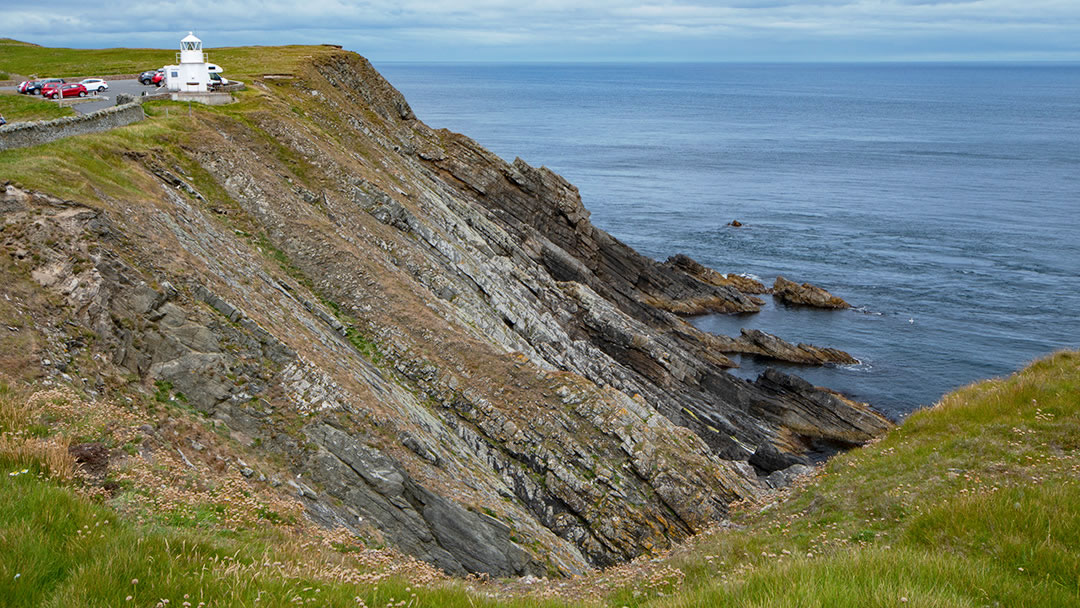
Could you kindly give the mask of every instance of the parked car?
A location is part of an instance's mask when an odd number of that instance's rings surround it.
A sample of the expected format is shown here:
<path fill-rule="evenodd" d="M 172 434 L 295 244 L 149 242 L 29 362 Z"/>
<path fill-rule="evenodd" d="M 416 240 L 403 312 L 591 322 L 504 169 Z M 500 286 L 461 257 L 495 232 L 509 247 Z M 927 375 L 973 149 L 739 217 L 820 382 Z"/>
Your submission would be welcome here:
<path fill-rule="evenodd" d="M 209 74 L 211 88 L 215 89 L 225 85 L 229 84 L 229 81 L 219 73 L 213 73 L 213 72 Z"/>
<path fill-rule="evenodd" d="M 160 86 L 162 85 L 165 77 L 165 73 L 164 70 L 160 70 L 153 75 L 151 79 L 152 84 Z"/>
<path fill-rule="evenodd" d="M 41 89 L 41 94 L 45 97 L 55 99 L 70 97 L 85 97 L 88 93 L 86 87 L 79 83 L 53 83 Z"/>
<path fill-rule="evenodd" d="M 21 94 L 27 94 L 27 87 L 36 82 L 37 81 L 24 81 L 20 83 L 17 87 L 17 92 Z"/>
<path fill-rule="evenodd" d="M 30 81 L 27 86 L 25 93 L 28 94 L 41 94 L 42 89 L 46 86 L 52 84 L 62 84 L 66 81 L 60 78 L 51 78 L 49 79 L 45 79 Z"/>
<path fill-rule="evenodd" d="M 157 70 L 150 70 L 142 72 L 138 77 L 139 82 L 144 85 L 148 85 L 152 84 L 152 79 L 155 74 L 163 71 L 159 69 Z"/>
<path fill-rule="evenodd" d="M 84 86 L 85 86 L 88 92 L 93 92 L 100 93 L 106 90 L 108 90 L 109 86 L 105 80 L 98 78 L 88 78 L 79 82 Z"/>

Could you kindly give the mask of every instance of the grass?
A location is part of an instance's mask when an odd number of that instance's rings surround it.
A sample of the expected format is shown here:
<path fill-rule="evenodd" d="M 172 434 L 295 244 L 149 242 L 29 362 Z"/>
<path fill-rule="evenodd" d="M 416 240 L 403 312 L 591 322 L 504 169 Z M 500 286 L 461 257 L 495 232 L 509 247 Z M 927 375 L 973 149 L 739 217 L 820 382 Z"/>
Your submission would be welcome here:
<path fill-rule="evenodd" d="M 145 174 L 135 161 L 125 155 L 132 150 L 154 150 L 176 145 L 196 118 L 188 116 L 184 111 L 95 134 L 70 137 L 40 145 L 0 152 L 0 173 L 8 179 L 28 188 L 48 191 L 57 196 L 89 202 L 99 194 L 129 198 L 142 198 L 152 187 Z M 153 111 L 153 107 L 170 102 L 151 102 L 147 111 Z"/>
<path fill-rule="evenodd" d="M 25 96 L 15 93 L 11 94 L 0 94 L 0 114 L 10 123 L 25 121 L 48 120 L 73 115 L 75 111 L 68 107 L 62 107 L 56 103 L 45 100 L 38 96 Z"/>
<path fill-rule="evenodd" d="M 670 606 L 738 605 L 755 606 L 978 606 L 1080 606 L 1080 494 L 1080 353 L 1064 352 L 1040 361 L 1010 378 L 983 382 L 948 395 L 937 407 L 916 413 L 881 442 L 834 458 L 821 475 L 789 501 L 743 515 L 736 521 L 746 529 L 711 533 L 669 561 L 687 576 L 677 594 L 642 604 Z"/>
<path fill-rule="evenodd" d="M 1080 353 L 1068 352 L 1052 356 L 1009 378 L 982 382 L 947 396 L 937 407 L 915 414 L 882 441 L 834 459 L 821 474 L 787 500 L 740 511 L 734 528 L 717 528 L 659 561 L 635 563 L 570 581 L 564 589 L 546 585 L 480 584 L 476 594 L 460 583 L 435 578 L 419 586 L 372 566 L 364 550 L 297 542 L 281 531 L 281 515 L 263 504 L 256 517 L 275 525 L 226 528 L 221 505 L 199 503 L 190 515 L 130 518 L 99 494 L 85 494 L 78 483 L 52 473 L 44 458 L 0 449 L 0 533 L 6 548 L 0 555 L 0 594 L 10 606 L 69 605 L 91 606 L 154 605 L 165 598 L 173 605 L 285 606 L 303 602 L 329 606 L 544 606 L 569 605 L 648 606 L 1054 606 L 1080 606 L 1080 415 Z M 0 433 L 9 438 L 33 422 L 19 391 L 0 385 Z"/>
<path fill-rule="evenodd" d="M 46 48 L 7 39 L 0 40 L 0 71 L 40 77 L 102 77 L 121 74 L 134 74 L 175 63 L 180 39 L 174 40 L 163 38 L 161 44 L 176 48 L 158 49 L 136 48 L 83 49 Z M 270 73 L 293 73 L 300 61 L 315 55 L 337 51 L 334 47 L 297 45 L 272 47 L 236 47 L 206 48 L 210 61 L 221 66 L 231 79 L 243 79 Z M 203 43 L 213 44 L 209 39 Z"/>
<path fill-rule="evenodd" d="M 231 528 L 221 525 L 230 507 L 228 502 L 199 504 L 189 517 L 178 511 L 146 511 L 135 517 L 125 508 L 126 499 L 154 489 L 133 487 L 112 497 L 53 474 L 43 460 L 24 457 L 0 446 L 0 597 L 5 608 L 44 606 L 223 606 L 274 607 L 313 603 L 320 606 L 422 606 L 455 608 L 493 606 L 497 603 L 467 591 L 462 583 L 439 577 L 431 569 L 386 551 L 367 550 L 346 538 L 328 543 L 288 533 L 291 517 L 262 506 L 256 512 L 265 525 Z M 0 422 L 4 438 L 19 434 L 20 426 L 34 418 L 25 394 L 0 383 Z M 539 607 L 557 604 L 523 599 L 510 605 Z M 68 402 L 67 412 L 81 411 Z"/>
<path fill-rule="evenodd" d="M 132 74 L 159 67 L 168 63 L 174 63 L 176 51 L 161 49 L 71 49 L 49 48 L 6 40 L 0 42 L 0 70 L 28 76 L 47 77 L 100 77 L 118 74 Z M 177 51 L 179 46 L 177 38 Z"/>

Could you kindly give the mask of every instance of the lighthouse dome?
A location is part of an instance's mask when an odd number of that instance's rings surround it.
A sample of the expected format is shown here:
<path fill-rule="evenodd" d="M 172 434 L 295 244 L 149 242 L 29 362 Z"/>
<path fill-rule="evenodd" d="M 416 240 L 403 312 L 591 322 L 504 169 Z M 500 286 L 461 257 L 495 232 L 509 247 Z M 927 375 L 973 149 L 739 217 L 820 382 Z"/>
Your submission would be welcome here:
<path fill-rule="evenodd" d="M 189 31 L 189 35 L 181 40 L 179 58 L 180 63 L 205 63 L 205 58 L 202 49 L 202 41 Z"/>

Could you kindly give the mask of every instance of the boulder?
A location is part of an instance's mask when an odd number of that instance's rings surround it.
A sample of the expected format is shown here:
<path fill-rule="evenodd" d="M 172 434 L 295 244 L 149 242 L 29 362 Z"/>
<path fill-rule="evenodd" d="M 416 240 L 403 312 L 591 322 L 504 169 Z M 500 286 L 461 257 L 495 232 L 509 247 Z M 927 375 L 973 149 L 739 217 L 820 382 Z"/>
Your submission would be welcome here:
<path fill-rule="evenodd" d="M 758 281 L 745 275 L 735 274 L 723 274 L 701 264 L 685 254 L 677 254 L 668 258 L 664 266 L 672 270 L 686 274 L 701 282 L 711 285 L 718 286 L 733 287 L 743 294 L 761 294 L 768 293 L 768 288 Z M 764 303 L 756 298 L 750 299 L 759 304 Z"/>
<path fill-rule="evenodd" d="M 841 298 L 834 296 L 826 290 L 808 283 L 798 284 L 779 275 L 775 281 L 773 288 L 773 296 L 787 303 L 829 309 L 843 309 L 850 308 L 849 304 Z"/>

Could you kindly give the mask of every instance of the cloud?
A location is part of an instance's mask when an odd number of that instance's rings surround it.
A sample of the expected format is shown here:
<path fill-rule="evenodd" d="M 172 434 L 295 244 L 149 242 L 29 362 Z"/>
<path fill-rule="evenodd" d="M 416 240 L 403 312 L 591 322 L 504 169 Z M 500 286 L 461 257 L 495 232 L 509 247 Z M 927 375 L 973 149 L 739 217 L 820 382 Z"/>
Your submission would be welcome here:
<path fill-rule="evenodd" d="M 599 0 L 587 3 L 576 0 L 468 0 L 450 3 L 433 0 L 324 0 L 296 1 L 182 0 L 114 0 L 108 10 L 84 1 L 6 0 L 1 35 L 43 44 L 87 47 L 118 46 L 172 47 L 189 28 L 200 33 L 208 46 L 334 42 L 383 60 L 497 59 L 501 60 L 592 59 L 725 59 L 734 50 L 742 60 L 863 59 L 898 59 L 897 49 L 913 48 L 946 56 L 960 46 L 965 52 L 997 57 L 1003 47 L 1025 56 L 1048 54 L 1061 59 L 1080 59 L 1080 3 L 1075 0 L 757 0 L 667 1 Z"/>

